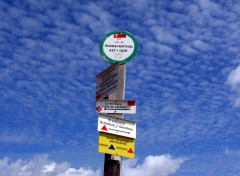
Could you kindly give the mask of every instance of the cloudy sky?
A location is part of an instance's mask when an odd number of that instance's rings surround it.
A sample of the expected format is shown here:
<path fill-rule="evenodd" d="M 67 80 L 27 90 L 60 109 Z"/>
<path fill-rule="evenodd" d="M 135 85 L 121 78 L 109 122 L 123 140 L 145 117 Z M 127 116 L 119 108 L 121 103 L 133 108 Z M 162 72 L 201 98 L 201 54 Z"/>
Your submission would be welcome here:
<path fill-rule="evenodd" d="M 0 0 L 0 6 L 0 176 L 7 176 L 98 176 L 102 175 L 103 169 L 104 154 L 98 152 L 97 114 L 95 110 L 96 75 L 111 65 L 100 56 L 98 45 L 104 35 L 115 30 L 123 30 L 132 33 L 138 41 L 139 45 L 138 53 L 132 61 L 127 63 L 126 90 L 125 100 L 137 100 L 137 114 L 124 117 L 137 122 L 137 135 L 134 159 L 123 158 L 122 167 L 122 176 L 172 176 L 233 176 L 240 175 L 240 73 L 240 2 L 236 0 L 193 0 L 189 1 L 181 0 L 74 0 L 43 1 L 31 0 Z"/>

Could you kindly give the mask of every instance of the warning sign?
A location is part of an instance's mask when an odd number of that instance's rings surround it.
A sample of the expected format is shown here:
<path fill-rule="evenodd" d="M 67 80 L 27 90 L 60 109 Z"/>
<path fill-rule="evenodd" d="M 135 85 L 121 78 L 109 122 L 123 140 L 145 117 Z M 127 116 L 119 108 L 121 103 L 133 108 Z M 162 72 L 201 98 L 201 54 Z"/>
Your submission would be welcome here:
<path fill-rule="evenodd" d="M 99 135 L 99 142 L 98 151 L 102 153 L 104 153 L 116 155 L 130 158 L 134 158 L 134 149 L 135 141 L 134 139 L 116 135 L 105 133 L 100 132 Z"/>

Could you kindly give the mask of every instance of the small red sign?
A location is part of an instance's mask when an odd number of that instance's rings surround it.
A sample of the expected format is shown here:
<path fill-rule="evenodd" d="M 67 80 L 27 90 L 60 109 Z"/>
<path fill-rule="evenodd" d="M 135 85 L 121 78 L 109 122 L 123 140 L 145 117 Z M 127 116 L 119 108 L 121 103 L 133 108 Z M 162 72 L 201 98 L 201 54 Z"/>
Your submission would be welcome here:
<path fill-rule="evenodd" d="M 128 106 L 136 106 L 136 101 L 128 101 Z"/>
<path fill-rule="evenodd" d="M 96 108 L 97 112 L 101 112 L 102 110 L 102 108 L 100 106 Z"/>
<path fill-rule="evenodd" d="M 118 34 L 114 34 L 114 38 L 126 38 L 126 34 L 116 33 Z"/>

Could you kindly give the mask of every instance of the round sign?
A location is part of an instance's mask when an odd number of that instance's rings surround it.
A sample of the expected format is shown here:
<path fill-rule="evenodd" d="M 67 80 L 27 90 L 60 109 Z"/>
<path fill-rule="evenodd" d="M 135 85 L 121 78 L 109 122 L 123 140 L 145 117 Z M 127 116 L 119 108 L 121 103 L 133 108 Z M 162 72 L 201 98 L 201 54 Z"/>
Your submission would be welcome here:
<path fill-rule="evenodd" d="M 113 31 L 109 33 L 105 35 L 105 36 L 101 41 L 99 45 L 100 52 L 103 57 L 108 61 L 111 63 L 120 62 L 118 63 L 122 64 L 126 63 L 133 59 L 137 52 L 138 44 L 136 39 L 133 35 L 128 32 L 124 31 Z"/>

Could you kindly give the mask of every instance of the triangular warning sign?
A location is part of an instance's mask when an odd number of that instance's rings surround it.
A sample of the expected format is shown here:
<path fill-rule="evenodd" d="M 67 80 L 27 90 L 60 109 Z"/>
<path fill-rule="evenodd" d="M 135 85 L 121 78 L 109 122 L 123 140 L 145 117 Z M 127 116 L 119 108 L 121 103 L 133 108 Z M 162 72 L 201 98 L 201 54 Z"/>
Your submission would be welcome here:
<path fill-rule="evenodd" d="M 101 129 L 101 130 L 108 131 L 106 126 L 104 125 Z"/>
<path fill-rule="evenodd" d="M 128 151 L 128 153 L 132 153 L 133 154 L 134 153 L 131 147 Z"/>
<path fill-rule="evenodd" d="M 111 143 L 111 147 L 110 145 L 109 149 L 114 150 L 116 149 L 114 147 Z"/>

